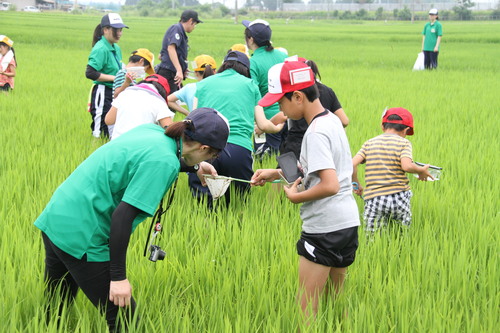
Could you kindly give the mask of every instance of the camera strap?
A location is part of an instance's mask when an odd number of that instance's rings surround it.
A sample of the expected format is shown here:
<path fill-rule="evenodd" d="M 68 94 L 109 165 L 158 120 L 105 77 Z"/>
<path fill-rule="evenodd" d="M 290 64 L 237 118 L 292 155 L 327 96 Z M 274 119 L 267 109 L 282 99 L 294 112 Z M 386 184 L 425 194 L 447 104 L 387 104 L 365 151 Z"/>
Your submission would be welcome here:
<path fill-rule="evenodd" d="M 178 180 L 178 176 L 177 176 L 173 185 L 169 192 L 167 203 L 165 209 L 163 206 L 163 199 L 161 199 L 159 206 L 152 219 L 148 234 L 152 236 L 149 236 L 146 240 L 144 251 L 144 256 L 147 256 L 147 252 L 151 244 L 153 244 L 154 239 L 160 234 L 162 230 L 162 226 L 161 221 L 162 221 L 162 217 L 167 211 L 171 207 L 174 197 Z M 176 145 L 177 149 L 176 154 L 180 162 L 181 157 L 181 153 L 180 138 L 176 138 Z M 154 231 L 152 235 L 151 235 L 151 231 L 154 226 Z"/>

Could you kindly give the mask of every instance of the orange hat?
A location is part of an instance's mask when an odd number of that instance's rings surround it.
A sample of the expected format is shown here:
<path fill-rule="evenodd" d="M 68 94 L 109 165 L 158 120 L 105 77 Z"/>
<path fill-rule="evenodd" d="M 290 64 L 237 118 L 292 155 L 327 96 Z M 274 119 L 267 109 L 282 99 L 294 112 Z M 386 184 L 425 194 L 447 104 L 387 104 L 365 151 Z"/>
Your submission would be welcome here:
<path fill-rule="evenodd" d="M 6 44 L 10 47 L 12 47 L 14 43 L 11 39 L 4 35 L 0 35 L 0 42 L 2 42 Z"/>
<path fill-rule="evenodd" d="M 248 49 L 246 45 L 242 44 L 234 44 L 231 48 L 230 50 L 233 51 L 238 51 L 243 53 L 249 56 Z"/>
<path fill-rule="evenodd" d="M 150 66 L 148 70 L 146 71 L 148 75 L 152 75 L 155 74 L 154 67 L 154 57 L 153 53 L 149 51 L 150 50 L 144 48 L 140 48 L 131 54 L 133 55 L 137 55 L 147 60 L 150 64 Z"/>
<path fill-rule="evenodd" d="M 213 57 L 206 55 L 203 54 L 198 56 L 194 59 L 195 65 L 196 63 L 196 68 L 194 68 L 194 71 L 204 71 L 206 66 L 209 65 L 215 70 L 217 67 L 216 63 Z"/>

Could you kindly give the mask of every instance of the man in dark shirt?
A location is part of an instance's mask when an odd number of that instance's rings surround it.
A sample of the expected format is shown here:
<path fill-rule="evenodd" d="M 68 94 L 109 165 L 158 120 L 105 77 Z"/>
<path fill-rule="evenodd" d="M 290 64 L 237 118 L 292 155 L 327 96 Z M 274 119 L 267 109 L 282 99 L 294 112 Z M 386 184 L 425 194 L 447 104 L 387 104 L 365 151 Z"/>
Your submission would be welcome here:
<path fill-rule="evenodd" d="M 164 76 L 169 82 L 171 93 L 178 90 L 182 87 L 182 81 L 186 78 L 187 74 L 188 38 L 186 33 L 191 33 L 195 28 L 197 24 L 202 22 L 198 17 L 198 12 L 191 10 L 185 10 L 182 14 L 179 22 L 169 27 L 165 34 L 162 44 L 162 48 L 160 53 L 161 61 L 157 74 Z"/>

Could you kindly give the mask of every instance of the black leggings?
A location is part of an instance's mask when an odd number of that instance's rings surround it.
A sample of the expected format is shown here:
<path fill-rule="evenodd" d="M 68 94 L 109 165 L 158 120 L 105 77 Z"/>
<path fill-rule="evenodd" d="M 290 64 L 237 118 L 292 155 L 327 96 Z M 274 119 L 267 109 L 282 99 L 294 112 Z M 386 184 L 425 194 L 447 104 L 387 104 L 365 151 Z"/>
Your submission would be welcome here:
<path fill-rule="evenodd" d="M 47 285 L 47 294 L 50 304 L 58 292 L 63 301 L 58 310 L 60 316 L 64 303 L 71 304 L 75 298 L 78 290 L 80 287 L 87 297 L 106 317 L 109 329 L 112 333 L 118 331 L 119 325 L 117 322 L 119 307 L 109 301 L 110 275 L 110 267 L 109 262 L 87 262 L 85 255 L 82 259 L 77 259 L 55 246 L 45 233 L 41 232 L 46 252 L 45 267 L 45 278 Z M 131 304 L 123 314 L 127 322 L 134 316 L 136 304 L 132 297 Z M 50 306 L 47 315 L 47 319 L 52 318 Z"/>

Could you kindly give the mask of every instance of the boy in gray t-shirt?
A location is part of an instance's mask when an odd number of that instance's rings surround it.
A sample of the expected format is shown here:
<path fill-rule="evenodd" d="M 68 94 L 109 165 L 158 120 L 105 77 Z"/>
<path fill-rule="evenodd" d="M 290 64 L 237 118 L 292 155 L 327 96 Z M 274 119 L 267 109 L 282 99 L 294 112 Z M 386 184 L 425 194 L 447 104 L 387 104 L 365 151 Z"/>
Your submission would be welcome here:
<path fill-rule="evenodd" d="M 299 178 L 291 185 L 283 189 L 291 202 L 302 203 L 301 214 L 303 224 L 301 237 L 297 243 L 297 251 L 300 257 L 299 268 L 299 283 L 300 287 L 298 295 L 302 310 L 306 317 L 313 316 L 317 313 L 318 302 L 329 277 L 333 280 L 336 294 L 341 291 L 348 266 L 353 263 L 358 245 L 357 230 L 360 224 L 358 210 L 352 192 L 351 182 L 352 168 L 350 149 L 345 132 L 339 119 L 323 107 L 318 99 L 319 95 L 312 70 L 304 62 L 292 61 L 273 66 L 269 71 L 269 92 L 260 100 L 259 105 L 264 106 L 279 102 L 281 110 L 291 119 L 295 120 L 303 118 L 308 122 L 308 128 L 303 139 L 300 160 L 300 165 L 304 174 L 304 179 Z M 261 169 L 256 171 L 252 179 L 253 185 L 262 185 L 267 181 L 281 178 L 281 169 Z M 304 187 L 303 191 L 297 190 L 301 180 Z M 309 313 L 309 305 L 312 305 L 313 313 Z"/>

